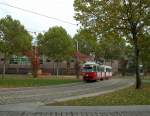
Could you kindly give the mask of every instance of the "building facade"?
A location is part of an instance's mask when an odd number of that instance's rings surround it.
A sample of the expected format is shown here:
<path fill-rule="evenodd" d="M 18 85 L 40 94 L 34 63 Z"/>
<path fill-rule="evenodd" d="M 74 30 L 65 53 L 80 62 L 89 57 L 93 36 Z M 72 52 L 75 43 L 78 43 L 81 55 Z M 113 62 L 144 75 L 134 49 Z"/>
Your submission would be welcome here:
<path fill-rule="evenodd" d="M 58 72 L 57 71 L 59 72 L 59 75 L 70 75 L 75 74 L 75 59 L 70 60 L 69 62 L 65 61 L 62 61 L 58 63 L 57 61 L 53 60 L 43 56 L 41 56 L 40 59 L 40 70 L 44 73 L 48 73 L 54 75 Z M 6 67 L 6 73 L 9 74 L 27 74 L 32 72 L 31 67 L 30 58 L 29 58 L 25 56 L 20 56 L 22 57 L 16 56 L 12 56 L 8 62 L 7 60 Z M 119 62 L 116 60 L 112 60 L 114 61 L 109 62 L 111 61 L 107 61 L 106 60 L 105 65 L 112 66 L 112 69 L 113 73 L 117 73 L 119 68 Z M 4 59 L 2 55 L 0 57 L 0 71 L 1 75 L 3 71 L 3 65 Z M 85 62 L 81 62 L 80 65 L 83 65 L 81 64 Z M 57 69 L 58 66 L 58 70 Z"/>

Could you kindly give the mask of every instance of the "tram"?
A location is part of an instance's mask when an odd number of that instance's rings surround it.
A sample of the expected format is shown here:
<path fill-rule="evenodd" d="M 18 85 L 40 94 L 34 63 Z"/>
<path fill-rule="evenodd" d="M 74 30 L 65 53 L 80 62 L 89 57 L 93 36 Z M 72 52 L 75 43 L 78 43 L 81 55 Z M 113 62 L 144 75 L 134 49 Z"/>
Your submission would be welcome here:
<path fill-rule="evenodd" d="M 82 68 L 82 72 L 83 80 L 86 81 L 94 81 L 108 79 L 111 77 L 112 77 L 112 67 L 110 66 L 97 64 L 96 62 L 85 62 L 87 63 L 83 64 Z"/>

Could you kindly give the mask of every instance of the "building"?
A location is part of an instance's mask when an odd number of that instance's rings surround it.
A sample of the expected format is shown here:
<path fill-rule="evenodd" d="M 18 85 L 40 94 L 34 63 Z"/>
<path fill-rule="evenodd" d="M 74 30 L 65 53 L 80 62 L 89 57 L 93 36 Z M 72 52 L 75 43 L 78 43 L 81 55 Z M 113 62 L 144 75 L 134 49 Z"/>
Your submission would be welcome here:
<path fill-rule="evenodd" d="M 74 59 L 74 58 L 69 61 L 60 61 L 59 63 L 55 60 L 50 59 L 44 56 L 42 56 L 38 59 L 40 60 L 39 63 L 40 61 L 40 66 L 39 66 L 43 73 L 45 73 L 56 74 L 57 72 L 57 67 L 59 67 L 58 70 L 60 75 L 68 75 L 75 74 L 75 63 L 76 59 Z M 8 62 L 7 60 L 6 67 L 6 73 L 9 74 L 27 74 L 32 72 L 31 67 L 30 58 L 29 58 L 26 56 L 14 56 L 16 55 L 12 56 L 10 60 Z M 117 73 L 119 68 L 119 62 L 116 60 L 111 61 L 113 62 L 107 61 L 106 60 L 105 65 L 112 66 L 113 73 Z M 4 72 L 3 71 L 3 65 L 4 59 L 2 55 L 0 57 L 0 73 Z M 83 57 L 81 58 L 86 60 L 83 60 L 82 61 L 80 64 L 84 63 L 87 60 L 91 60 L 89 58 L 87 59 L 83 58 L 86 56 L 80 55 Z"/>

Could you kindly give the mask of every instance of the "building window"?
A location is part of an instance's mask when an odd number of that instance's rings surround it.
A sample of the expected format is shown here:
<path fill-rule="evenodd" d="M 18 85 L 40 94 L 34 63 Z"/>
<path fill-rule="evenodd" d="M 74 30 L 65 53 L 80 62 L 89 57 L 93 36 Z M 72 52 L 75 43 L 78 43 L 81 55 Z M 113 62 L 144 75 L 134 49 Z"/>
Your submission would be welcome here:
<path fill-rule="evenodd" d="M 12 58 L 11 58 L 9 62 L 11 64 L 18 64 L 18 61 L 16 59 Z"/>
<path fill-rule="evenodd" d="M 30 63 L 29 59 L 27 58 L 29 57 L 23 56 L 24 57 L 20 57 L 14 56 L 16 57 L 12 57 L 9 62 L 11 64 L 25 64 L 23 65 Z"/>
<path fill-rule="evenodd" d="M 41 58 L 40 60 L 40 64 L 43 64 L 43 60 Z"/>
<path fill-rule="evenodd" d="M 47 59 L 46 62 L 51 62 L 51 60 Z"/>
<path fill-rule="evenodd" d="M 76 61 L 72 59 L 71 62 L 75 62 Z"/>

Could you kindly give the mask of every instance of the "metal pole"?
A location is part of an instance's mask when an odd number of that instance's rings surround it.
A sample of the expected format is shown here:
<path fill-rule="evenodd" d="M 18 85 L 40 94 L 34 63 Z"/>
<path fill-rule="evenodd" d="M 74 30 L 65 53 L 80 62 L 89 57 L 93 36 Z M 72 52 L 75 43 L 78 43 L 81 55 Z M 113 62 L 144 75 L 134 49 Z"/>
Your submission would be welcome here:
<path fill-rule="evenodd" d="M 75 66 L 76 70 L 76 78 L 79 79 L 79 72 L 80 70 L 79 67 L 80 69 L 79 64 L 79 53 L 78 55 L 79 51 L 79 47 L 77 39 L 76 41 L 75 39 L 76 43 L 76 68 Z"/>
<path fill-rule="evenodd" d="M 76 47 L 77 53 L 79 50 L 78 46 L 79 47 L 78 45 L 78 41 L 76 39 L 76 44 L 77 42 Z"/>

